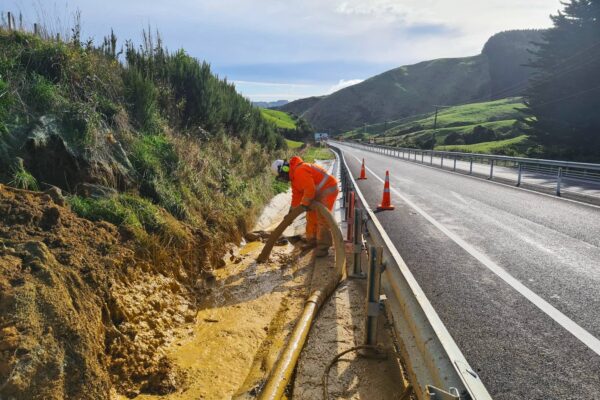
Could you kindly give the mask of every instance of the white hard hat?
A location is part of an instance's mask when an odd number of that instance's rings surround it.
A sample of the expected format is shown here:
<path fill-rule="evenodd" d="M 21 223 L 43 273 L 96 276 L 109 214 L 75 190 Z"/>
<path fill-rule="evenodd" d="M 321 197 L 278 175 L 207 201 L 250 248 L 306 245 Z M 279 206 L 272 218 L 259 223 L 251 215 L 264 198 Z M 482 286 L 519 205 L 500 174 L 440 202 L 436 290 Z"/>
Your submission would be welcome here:
<path fill-rule="evenodd" d="M 275 160 L 271 165 L 271 170 L 275 175 L 279 175 L 281 167 L 284 165 L 284 160 L 283 160 L 277 159 L 279 160 Z"/>

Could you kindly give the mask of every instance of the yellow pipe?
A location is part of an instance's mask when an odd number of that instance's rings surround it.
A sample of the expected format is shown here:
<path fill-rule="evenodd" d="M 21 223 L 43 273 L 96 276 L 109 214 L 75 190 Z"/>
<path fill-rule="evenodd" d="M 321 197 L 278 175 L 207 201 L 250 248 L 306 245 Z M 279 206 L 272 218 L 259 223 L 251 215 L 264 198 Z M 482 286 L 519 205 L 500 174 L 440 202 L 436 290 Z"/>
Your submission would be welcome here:
<path fill-rule="evenodd" d="M 282 398 L 286 387 L 290 381 L 298 359 L 307 338 L 313 320 L 320 307 L 333 292 L 343 277 L 345 262 L 345 252 L 342 234 L 332 214 L 320 203 L 315 202 L 310 209 L 316 209 L 326 220 L 332 234 L 335 253 L 335 270 L 336 278 L 328 281 L 326 286 L 313 291 L 307 299 L 304 310 L 291 335 L 287 345 L 283 350 L 272 371 L 260 395 L 258 400 L 278 400 Z M 283 232 L 303 210 L 300 206 L 287 215 L 273 232 L 263 250 L 257 260 L 263 262 L 267 260 L 275 242 Z"/>

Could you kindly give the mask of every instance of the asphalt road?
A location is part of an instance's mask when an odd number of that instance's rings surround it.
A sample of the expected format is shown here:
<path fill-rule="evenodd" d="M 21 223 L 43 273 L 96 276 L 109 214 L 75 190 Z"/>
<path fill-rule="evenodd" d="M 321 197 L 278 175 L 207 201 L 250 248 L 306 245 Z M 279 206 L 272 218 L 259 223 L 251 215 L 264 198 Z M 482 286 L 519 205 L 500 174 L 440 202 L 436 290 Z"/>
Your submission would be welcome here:
<path fill-rule="evenodd" d="M 417 155 L 413 152 L 409 153 L 398 149 L 392 149 L 396 157 L 410 160 L 414 162 L 463 173 L 487 178 L 490 174 L 490 165 L 476 161 L 471 165 L 468 160 L 462 159 L 445 158 Z M 571 172 L 561 178 L 561 193 L 569 197 L 580 198 L 584 196 L 588 200 L 592 200 L 598 204 L 600 200 L 600 174 L 591 172 L 592 178 L 584 179 L 580 171 L 576 177 Z M 533 169 L 537 166 L 524 165 L 521 178 L 521 184 L 526 187 L 540 189 L 554 194 L 557 187 L 557 171 L 538 171 Z M 492 172 L 494 179 L 516 185 L 518 178 L 518 168 L 501 165 L 495 165 Z"/>
<path fill-rule="evenodd" d="M 340 145 L 351 171 L 358 177 L 362 157 L 368 168 L 366 181 L 359 181 L 359 186 L 372 209 L 381 201 L 384 172 L 389 169 L 391 177 L 392 197 L 396 210 L 376 213 L 380 221 L 472 367 L 477 370 L 494 399 L 600 399 L 600 248 L 600 208 L 433 168 L 379 154 Z"/>

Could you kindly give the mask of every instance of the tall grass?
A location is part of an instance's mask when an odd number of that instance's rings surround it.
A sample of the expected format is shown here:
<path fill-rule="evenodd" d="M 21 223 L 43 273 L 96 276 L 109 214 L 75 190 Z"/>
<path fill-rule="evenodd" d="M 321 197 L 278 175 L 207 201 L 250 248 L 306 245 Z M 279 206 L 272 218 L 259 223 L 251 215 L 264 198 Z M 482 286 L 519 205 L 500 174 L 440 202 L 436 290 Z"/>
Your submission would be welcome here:
<path fill-rule="evenodd" d="M 0 180 L 31 189 L 36 189 L 36 178 L 24 168 L 12 171 L 10 167 L 17 156 L 28 160 L 24 153 L 26 135 L 41 119 L 55 121 L 55 133 L 61 136 L 70 152 L 85 157 L 92 155 L 131 177 L 126 192 L 114 198 L 91 199 L 72 192 L 71 205 L 75 211 L 85 218 L 108 221 L 135 231 L 139 241 L 167 230 L 166 223 L 195 232 L 198 239 L 206 242 L 204 251 L 209 255 L 219 253 L 224 242 L 236 239 L 250 226 L 257 211 L 275 191 L 267 168 L 273 158 L 282 157 L 286 144 L 274 125 L 264 119 L 259 109 L 237 92 L 232 84 L 215 76 L 207 63 L 198 61 L 181 50 L 173 53 L 164 48 L 159 35 L 144 33 L 141 47 L 126 41 L 122 61 L 118 54 L 119 42 L 112 32 L 98 48 L 75 37 L 64 40 L 0 28 Z M 61 189 L 69 192 L 82 182 L 71 182 Z M 114 166 L 115 160 L 122 164 Z"/>

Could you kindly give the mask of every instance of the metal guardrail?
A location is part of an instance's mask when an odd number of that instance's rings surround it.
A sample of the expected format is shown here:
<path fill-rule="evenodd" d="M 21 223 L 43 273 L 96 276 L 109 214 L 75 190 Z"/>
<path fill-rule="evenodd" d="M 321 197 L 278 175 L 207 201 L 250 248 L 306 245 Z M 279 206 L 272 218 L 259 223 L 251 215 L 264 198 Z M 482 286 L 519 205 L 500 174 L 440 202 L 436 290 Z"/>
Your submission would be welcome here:
<path fill-rule="evenodd" d="M 504 167 L 513 172 L 516 186 L 521 186 L 527 178 L 547 178 L 549 182 L 542 184 L 531 184 L 552 189 L 558 197 L 565 188 L 565 179 L 571 182 L 590 185 L 600 193 L 600 164 L 584 163 L 494 155 L 404 148 L 388 146 L 359 142 L 339 142 L 330 140 L 331 144 L 338 143 L 412 161 L 423 164 L 456 171 L 464 171 L 471 175 L 478 173 L 473 169 L 474 164 L 489 165 L 489 170 L 485 174 L 489 180 L 494 179 L 494 166 Z M 535 176 L 528 175 L 528 173 L 535 174 Z M 458 161 L 463 163 L 457 166 Z"/>
<path fill-rule="evenodd" d="M 362 232 L 368 244 L 383 248 L 382 258 L 385 269 L 382 277 L 381 286 L 386 296 L 385 308 L 392 322 L 400 345 L 401 351 L 414 392 L 419 400 L 455 399 L 468 400 L 492 400 L 490 395 L 477 374 L 470 366 L 416 280 L 366 201 L 348 167 L 342 152 L 330 143 L 340 160 L 343 200 L 347 203 L 352 197 L 362 218 L 361 229 L 353 228 L 353 232 Z"/>

